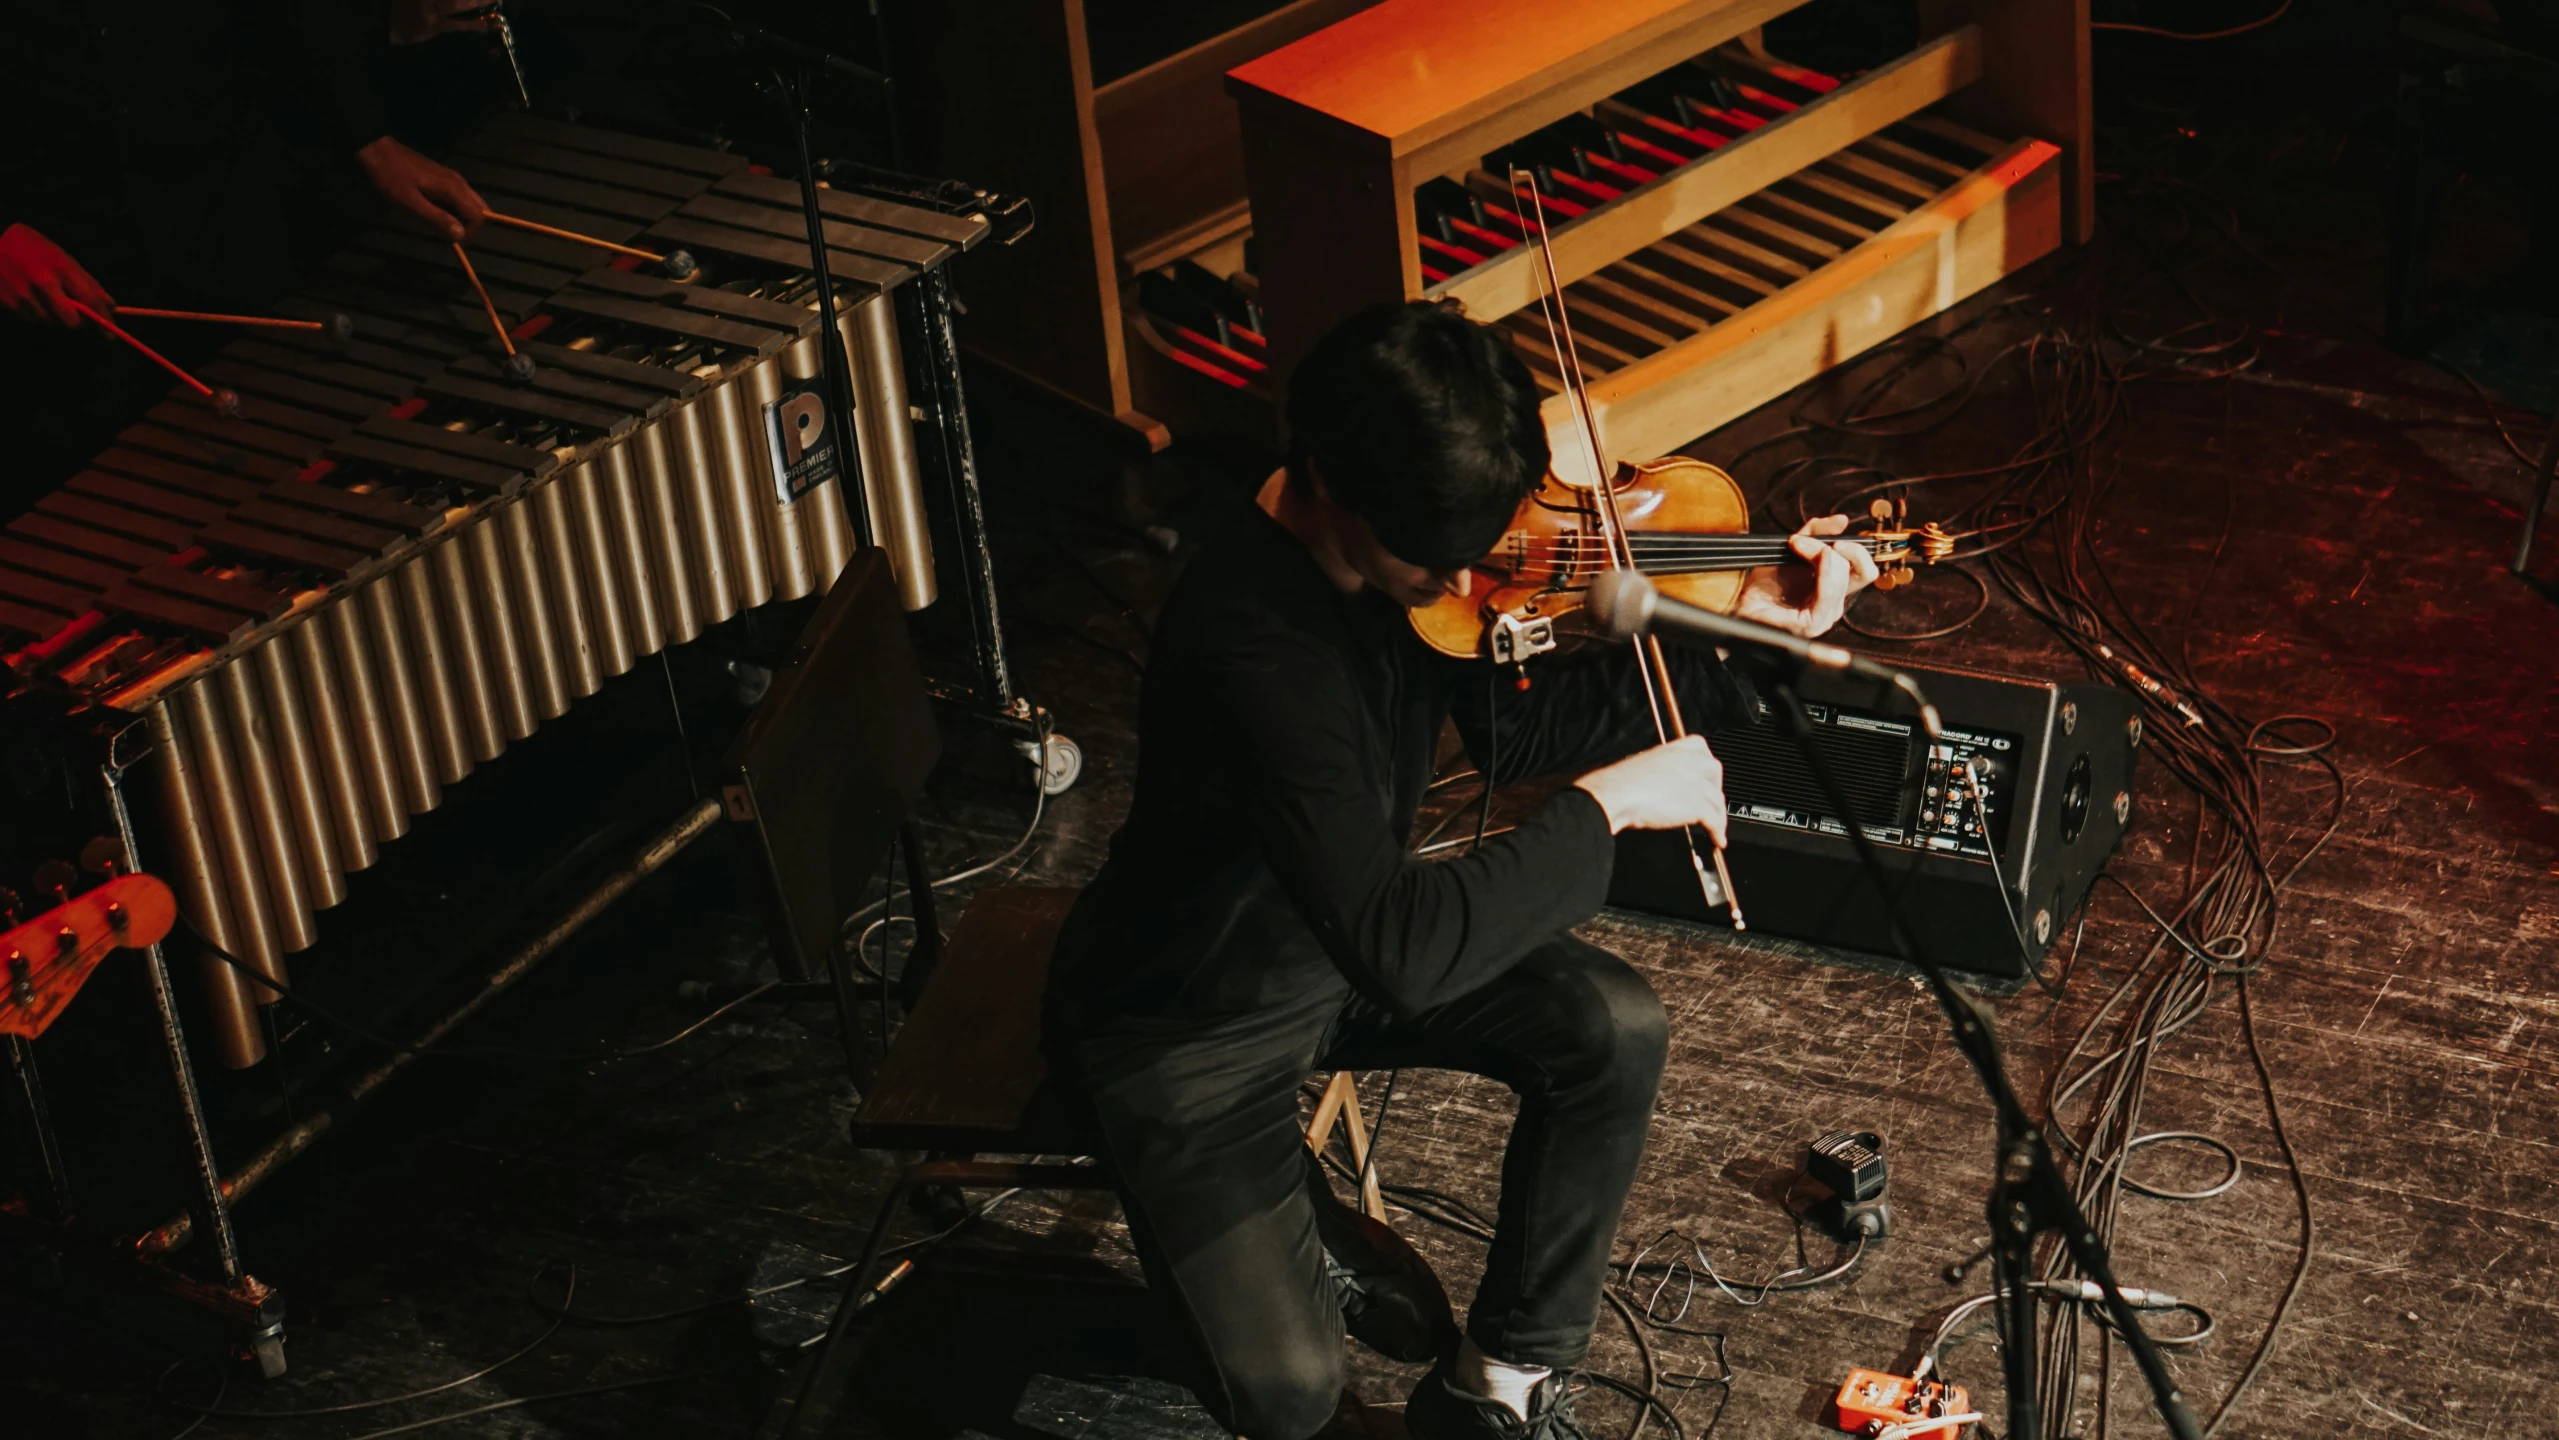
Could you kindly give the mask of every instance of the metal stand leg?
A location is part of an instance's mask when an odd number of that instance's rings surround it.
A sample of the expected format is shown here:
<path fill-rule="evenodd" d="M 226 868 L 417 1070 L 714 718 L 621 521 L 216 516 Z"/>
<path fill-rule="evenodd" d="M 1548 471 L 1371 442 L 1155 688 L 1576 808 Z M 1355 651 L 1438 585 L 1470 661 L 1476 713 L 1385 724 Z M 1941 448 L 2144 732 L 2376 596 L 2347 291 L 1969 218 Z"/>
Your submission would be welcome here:
<path fill-rule="evenodd" d="M 272 1291 L 244 1273 L 232 1218 L 162 947 L 156 943 L 143 950 L 147 980 L 171 1071 L 196 1194 L 191 1205 L 196 1229 L 208 1239 L 213 1268 L 224 1289 L 247 1307 L 245 1344 L 269 1379 L 285 1373 L 282 1304 Z M 112 761 L 100 769 L 128 869 L 139 869 L 138 847 L 121 783 L 122 772 Z"/>
<path fill-rule="evenodd" d="M 2003 1143 L 1989 1206 L 1996 1313 L 2007 1400 L 2008 1435 L 2011 1440 L 2040 1440 L 2041 1430 L 2037 1364 L 2039 1315 L 2036 1295 L 2026 1285 L 2033 1274 L 2034 1225 L 2030 1211 L 2020 1191 L 2028 1163 L 2010 1143 Z"/>
<path fill-rule="evenodd" d="M 942 939 L 930 872 L 924 861 L 919 832 L 911 817 L 903 824 L 897 844 L 904 857 L 906 877 L 916 934 L 899 985 L 899 1000 L 911 1012 L 941 959 Z"/>
<path fill-rule="evenodd" d="M 946 482 L 953 523 L 959 541 L 977 682 L 972 700 L 979 715 L 1015 731 L 1016 746 L 1037 769 L 1043 793 L 1056 796 L 1071 787 L 1081 770 L 1080 748 L 1054 731 L 1047 714 L 1013 689 L 952 317 L 958 307 L 946 273 L 935 269 L 898 291 L 909 354 L 925 357 L 910 387 L 910 398 L 919 397 L 928 412 L 930 443 Z M 937 691 L 936 700 L 953 698 Z"/>
<path fill-rule="evenodd" d="M 968 423 L 959 354 L 952 319 L 955 303 L 947 275 L 937 268 L 899 291 L 901 309 L 918 351 L 925 357 L 913 393 L 923 397 L 934 451 L 948 487 L 952 517 L 961 548 L 980 704 L 1009 715 L 1016 707 L 996 591 L 972 436 Z"/>
<path fill-rule="evenodd" d="M 41 1207 L 40 1218 L 57 1225 L 71 1219 L 73 1204 L 68 1178 L 38 1071 L 32 1041 L 15 1035 L 8 1037 L 8 1053 L 27 1125 L 30 1143 L 37 1156 L 46 1190 L 42 1197 L 28 1196 L 29 1204 Z"/>
<path fill-rule="evenodd" d="M 2538 522 L 2547 504 L 2554 480 L 2554 472 L 2559 472 L 2559 404 L 2554 404 L 2553 425 L 2545 444 L 2534 488 L 2526 503 L 2517 550 L 2511 569 L 2518 575 L 2528 575 Z"/>
<path fill-rule="evenodd" d="M 241 1273 L 237 1242 L 192 1063 L 162 947 L 156 943 L 144 951 L 146 974 L 173 1078 L 191 1161 L 198 1231 L 208 1238 L 217 1273 L 225 1280 L 237 1279 Z M 128 869 L 139 869 L 138 848 L 121 784 L 121 772 L 111 765 L 101 767 Z"/>

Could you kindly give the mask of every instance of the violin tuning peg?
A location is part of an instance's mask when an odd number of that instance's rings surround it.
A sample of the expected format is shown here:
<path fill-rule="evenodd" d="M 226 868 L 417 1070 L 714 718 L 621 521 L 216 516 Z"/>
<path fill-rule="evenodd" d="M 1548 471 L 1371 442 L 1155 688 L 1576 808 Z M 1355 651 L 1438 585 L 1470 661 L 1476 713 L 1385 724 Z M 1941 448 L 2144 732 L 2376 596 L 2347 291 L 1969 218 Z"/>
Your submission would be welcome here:
<path fill-rule="evenodd" d="M 1879 521 L 1893 519 L 1895 512 L 1893 502 L 1886 498 L 1878 498 L 1870 503 L 1868 510 L 1869 517 Z"/>

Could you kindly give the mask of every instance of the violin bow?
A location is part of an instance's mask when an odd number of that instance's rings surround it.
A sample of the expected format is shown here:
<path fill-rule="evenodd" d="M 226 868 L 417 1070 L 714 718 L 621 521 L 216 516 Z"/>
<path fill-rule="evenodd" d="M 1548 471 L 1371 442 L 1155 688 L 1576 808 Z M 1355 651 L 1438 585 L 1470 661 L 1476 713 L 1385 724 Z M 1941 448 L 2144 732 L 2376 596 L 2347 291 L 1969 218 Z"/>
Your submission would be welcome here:
<path fill-rule="evenodd" d="M 1579 430 L 1589 449 L 1603 546 L 1612 568 L 1637 569 L 1614 493 L 1614 472 L 1603 451 L 1592 404 L 1569 320 L 1542 199 L 1531 172 L 1514 166 L 1508 173 L 1515 203 L 1525 192 L 1548 282 L 1538 290 L 1539 305 Z M 1688 736 L 1659 638 L 1647 634 L 1635 640 L 1632 647 L 1657 734 L 1664 744 Z M 1682 827 L 1682 836 L 1705 902 L 1711 908 L 1721 901 L 1736 932 L 1748 929 L 1731 880 L 1723 842 L 1714 841 L 1711 852 L 1715 875 L 1710 879 L 1692 827 Z"/>

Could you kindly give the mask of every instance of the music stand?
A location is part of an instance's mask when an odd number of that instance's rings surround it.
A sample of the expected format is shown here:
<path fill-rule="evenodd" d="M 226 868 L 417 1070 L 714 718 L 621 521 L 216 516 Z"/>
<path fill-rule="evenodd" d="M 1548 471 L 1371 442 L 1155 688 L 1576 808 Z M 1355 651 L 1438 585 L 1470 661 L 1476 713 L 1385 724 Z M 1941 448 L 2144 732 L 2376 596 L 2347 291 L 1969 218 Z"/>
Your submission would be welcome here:
<path fill-rule="evenodd" d="M 870 546 L 855 552 L 719 765 L 726 818 L 745 827 L 743 851 L 755 871 L 777 967 L 795 990 L 814 982 L 832 990 L 843 1024 L 848 1063 L 862 1076 L 854 1002 L 864 991 L 851 974 L 841 928 L 869 890 L 893 841 L 903 849 L 917 935 L 900 991 L 917 994 L 939 956 L 941 936 L 911 811 L 941 750 L 933 714 L 885 550 Z"/>

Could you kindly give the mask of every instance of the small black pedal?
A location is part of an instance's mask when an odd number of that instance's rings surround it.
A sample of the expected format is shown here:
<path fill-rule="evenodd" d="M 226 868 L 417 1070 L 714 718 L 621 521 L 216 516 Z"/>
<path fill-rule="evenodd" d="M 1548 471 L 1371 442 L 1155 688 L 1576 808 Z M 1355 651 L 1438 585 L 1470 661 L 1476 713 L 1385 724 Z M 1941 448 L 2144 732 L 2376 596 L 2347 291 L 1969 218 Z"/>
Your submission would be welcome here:
<path fill-rule="evenodd" d="M 1808 1145 L 1805 1175 L 1830 1193 L 1805 1213 L 1842 1243 L 1887 1238 L 1892 1222 L 1885 1198 L 1889 1176 L 1882 1137 L 1872 1132 L 1831 1132 Z"/>

